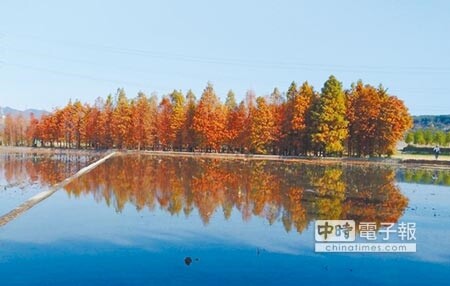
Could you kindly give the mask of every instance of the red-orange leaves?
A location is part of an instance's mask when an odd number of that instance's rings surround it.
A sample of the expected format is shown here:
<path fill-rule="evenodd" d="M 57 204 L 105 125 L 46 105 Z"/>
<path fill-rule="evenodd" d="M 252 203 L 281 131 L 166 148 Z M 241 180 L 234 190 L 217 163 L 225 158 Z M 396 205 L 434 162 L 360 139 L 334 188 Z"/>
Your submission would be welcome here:
<path fill-rule="evenodd" d="M 208 84 L 203 93 L 194 116 L 193 123 L 193 127 L 199 136 L 200 142 L 200 147 L 210 150 L 212 149 L 219 151 L 222 144 L 225 138 L 225 129 L 226 119 L 225 110 L 218 98 L 211 84 Z"/>

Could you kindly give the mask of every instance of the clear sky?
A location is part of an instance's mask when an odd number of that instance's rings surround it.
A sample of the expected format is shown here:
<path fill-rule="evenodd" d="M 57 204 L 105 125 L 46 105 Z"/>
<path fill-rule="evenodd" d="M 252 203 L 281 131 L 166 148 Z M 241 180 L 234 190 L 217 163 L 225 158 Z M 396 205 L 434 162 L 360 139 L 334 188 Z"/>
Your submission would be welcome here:
<path fill-rule="evenodd" d="M 232 88 L 241 100 L 248 89 L 253 89 L 257 95 L 269 94 L 275 86 L 285 91 L 293 79 L 298 83 L 308 80 L 318 91 L 331 73 L 348 86 L 359 79 L 374 85 L 381 83 L 393 94 L 404 100 L 412 114 L 450 114 L 450 1 L 425 0 L 301 1 L 233 1 L 148 1 L 44 1 L 1 0 L 0 6 L 0 106 L 19 108 L 40 108 L 50 110 L 54 107 L 65 105 L 70 98 L 93 103 L 95 98 L 115 92 L 118 87 L 124 87 L 129 97 L 134 97 L 138 91 L 155 92 L 160 96 L 178 88 L 184 92 L 191 88 L 199 97 L 207 82 L 211 81 L 222 99 L 228 90 Z"/>

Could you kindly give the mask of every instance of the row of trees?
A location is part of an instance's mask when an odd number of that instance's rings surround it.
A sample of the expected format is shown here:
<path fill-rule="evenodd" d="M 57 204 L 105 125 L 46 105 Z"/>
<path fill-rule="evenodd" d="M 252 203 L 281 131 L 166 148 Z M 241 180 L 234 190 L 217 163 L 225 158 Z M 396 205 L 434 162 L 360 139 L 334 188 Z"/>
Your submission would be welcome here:
<path fill-rule="evenodd" d="M 2 118 L 3 128 L 2 133 L 0 137 L 2 143 L 8 145 L 27 145 L 32 142 L 35 135 L 34 131 L 31 127 L 32 124 L 36 125 L 38 122 L 32 113 L 29 119 L 21 114 L 14 116 L 9 114 Z"/>
<path fill-rule="evenodd" d="M 234 92 L 229 91 L 223 104 L 216 94 L 212 85 L 208 84 L 198 101 L 190 90 L 186 95 L 176 90 L 158 101 L 155 95 L 148 98 L 143 92 L 133 99 L 128 99 L 123 89 L 119 89 L 115 97 L 110 95 L 105 100 L 100 98 L 92 105 L 75 101 L 39 119 L 31 118 L 25 129 L 17 130 L 15 119 L 7 120 L 5 128 L 4 138 L 6 144 L 38 145 L 55 147 L 104 149 L 109 148 L 204 151 L 294 155 L 341 155 L 345 152 L 352 156 L 371 156 L 393 153 L 396 143 L 413 124 L 407 109 L 401 100 L 388 94 L 383 87 L 375 87 L 358 82 L 348 90 L 344 90 L 341 83 L 334 76 L 330 76 L 319 93 L 306 81 L 299 88 L 294 81 L 284 95 L 276 87 L 270 95 L 257 97 L 252 91 L 247 92 L 245 99 L 237 104 Z M 11 135 L 11 132 L 19 132 L 19 135 Z"/>
<path fill-rule="evenodd" d="M 431 145 L 450 146 L 450 131 L 445 132 L 445 131 L 433 129 L 427 128 L 429 129 L 422 129 L 412 130 L 406 133 L 405 137 L 405 141 L 407 144 L 424 145 Z"/>

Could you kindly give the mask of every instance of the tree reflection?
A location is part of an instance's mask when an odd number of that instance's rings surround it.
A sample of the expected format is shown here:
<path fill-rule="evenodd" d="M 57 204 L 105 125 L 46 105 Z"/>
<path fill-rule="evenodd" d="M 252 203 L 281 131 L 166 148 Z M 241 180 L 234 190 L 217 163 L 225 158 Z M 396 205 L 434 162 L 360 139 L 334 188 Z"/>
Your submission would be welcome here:
<path fill-rule="evenodd" d="M 72 155 L 64 154 L 40 155 L 13 153 L 15 154 L 0 154 L 0 170 L 2 170 L 4 179 L 9 185 L 14 186 L 20 185 L 21 186 L 34 184 L 38 183 L 45 186 L 56 184 L 73 174 L 86 165 L 93 159 L 89 156 Z"/>
<path fill-rule="evenodd" d="M 137 210 L 160 208 L 174 215 L 183 214 L 188 217 L 196 210 L 206 225 L 214 214 L 221 212 L 226 219 L 230 218 L 233 212 L 239 212 L 243 220 L 249 220 L 254 216 L 264 218 L 270 224 L 281 222 L 287 231 L 295 230 L 301 233 L 313 219 L 353 219 L 357 221 L 394 222 L 401 216 L 407 204 L 407 200 L 394 183 L 395 173 L 392 169 L 377 167 L 357 167 L 325 166 L 276 162 L 185 158 L 159 157 L 146 155 L 115 157 L 83 176 L 73 181 L 65 187 L 67 193 L 75 197 L 85 194 L 91 194 L 97 202 L 105 201 L 108 206 L 113 206 L 117 212 L 121 212 L 127 203 L 135 206 Z"/>
<path fill-rule="evenodd" d="M 409 183 L 426 184 L 432 184 L 450 186 L 450 170 L 442 170 L 420 169 L 405 169 L 407 170 L 402 170 L 398 173 L 397 180 Z"/>

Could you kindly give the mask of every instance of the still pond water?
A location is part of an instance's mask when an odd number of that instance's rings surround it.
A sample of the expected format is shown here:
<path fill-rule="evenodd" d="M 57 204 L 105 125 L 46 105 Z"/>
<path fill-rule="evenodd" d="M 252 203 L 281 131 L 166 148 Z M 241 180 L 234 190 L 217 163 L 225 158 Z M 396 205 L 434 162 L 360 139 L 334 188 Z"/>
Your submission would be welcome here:
<path fill-rule="evenodd" d="M 10 223 L 0 228 L 0 285 L 274 285 L 335 284 L 396 285 L 447 285 L 450 280 L 450 170 L 399 170 L 383 167 L 337 166 L 274 162 L 158 157 L 147 155 L 129 155 L 113 157 L 87 174 L 77 179 Z M 416 222 L 417 253 L 315 253 L 314 248 L 314 221 L 322 219 L 351 219 L 357 222 Z M 62 180 L 97 158 L 90 157 L 55 157 L 20 155 L 0 157 L 0 215 L 4 214 L 31 196 Z"/>

